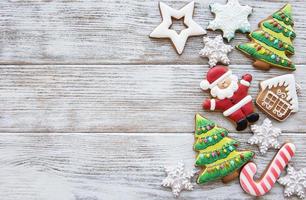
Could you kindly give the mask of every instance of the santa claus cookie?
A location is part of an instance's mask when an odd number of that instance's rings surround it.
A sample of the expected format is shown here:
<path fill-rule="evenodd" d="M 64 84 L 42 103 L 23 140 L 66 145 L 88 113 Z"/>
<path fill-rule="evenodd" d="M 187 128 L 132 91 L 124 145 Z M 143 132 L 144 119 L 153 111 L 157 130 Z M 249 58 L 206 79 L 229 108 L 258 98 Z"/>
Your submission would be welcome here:
<path fill-rule="evenodd" d="M 259 118 L 258 114 L 254 112 L 252 97 L 248 95 L 248 91 L 250 84 L 252 80 L 252 76 L 248 74 L 243 75 L 241 80 L 239 82 L 237 76 L 232 74 L 232 71 L 228 68 L 224 66 L 219 65 L 212 68 L 208 71 L 206 79 L 201 82 L 200 87 L 204 90 L 210 89 L 210 93 L 215 98 L 207 99 L 203 102 L 203 106 L 204 110 L 219 111 L 223 112 L 223 115 L 231 120 L 236 123 L 236 130 L 241 131 L 247 128 L 248 124 L 256 122 Z"/>

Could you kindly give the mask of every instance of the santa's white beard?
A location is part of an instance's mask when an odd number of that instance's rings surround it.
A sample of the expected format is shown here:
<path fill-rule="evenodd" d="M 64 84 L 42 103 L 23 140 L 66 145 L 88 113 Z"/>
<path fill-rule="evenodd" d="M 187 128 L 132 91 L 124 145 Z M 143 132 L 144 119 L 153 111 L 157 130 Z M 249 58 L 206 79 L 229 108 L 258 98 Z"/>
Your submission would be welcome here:
<path fill-rule="evenodd" d="M 227 88 L 223 89 L 219 88 L 218 85 L 212 88 L 210 92 L 213 97 L 216 97 L 221 100 L 223 99 L 232 97 L 235 91 L 236 92 L 238 89 L 238 77 L 236 75 L 232 75 L 230 76 L 231 80 L 231 83 Z"/>

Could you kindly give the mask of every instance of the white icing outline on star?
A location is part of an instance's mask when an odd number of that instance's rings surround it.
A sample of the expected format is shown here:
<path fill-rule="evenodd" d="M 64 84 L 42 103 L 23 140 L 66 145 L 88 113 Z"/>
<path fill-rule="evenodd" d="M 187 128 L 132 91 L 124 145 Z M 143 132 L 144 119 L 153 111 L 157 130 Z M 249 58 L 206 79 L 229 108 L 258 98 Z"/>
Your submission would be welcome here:
<path fill-rule="evenodd" d="M 154 29 L 150 35 L 150 37 L 155 38 L 170 38 L 178 54 L 182 54 L 183 51 L 188 38 L 188 37 L 206 34 L 206 31 L 200 26 L 192 19 L 194 8 L 194 1 L 192 1 L 185 6 L 179 10 L 174 9 L 162 2 L 159 2 L 159 4 L 161 15 L 163 20 L 160 25 L 159 25 Z M 182 30 L 179 35 L 175 30 L 168 29 L 171 27 L 172 23 L 172 17 L 179 20 L 180 19 L 184 17 L 184 23 L 188 28 Z"/>
<path fill-rule="evenodd" d="M 164 187 L 168 187 L 172 189 L 172 192 L 175 197 L 178 197 L 181 191 L 184 190 L 193 190 L 193 184 L 191 183 L 191 179 L 196 173 L 196 171 L 194 170 L 187 171 L 185 170 L 185 166 L 183 162 L 179 162 L 176 167 L 165 167 L 165 170 L 167 174 L 167 176 L 162 182 L 162 186 Z"/>
<path fill-rule="evenodd" d="M 304 199 L 306 196 L 305 197 L 306 185 L 306 168 L 300 169 L 301 170 L 296 170 L 290 165 L 288 165 L 287 170 L 287 175 L 278 179 L 278 183 L 284 186 L 284 193 L 286 197 L 289 197 L 293 195 L 297 195 L 299 198 Z"/>
<path fill-rule="evenodd" d="M 228 42 L 233 39 L 237 30 L 241 31 L 243 33 L 250 32 L 251 28 L 250 24 L 248 21 L 248 17 L 252 12 L 252 7 L 248 6 L 249 5 L 241 6 L 238 0 L 228 0 L 227 4 L 223 5 L 218 3 L 211 4 L 210 6 L 211 12 L 215 14 L 215 19 L 209 23 L 207 29 L 216 30 L 222 30 L 223 34 L 223 37 L 227 39 L 229 41 Z"/>
<path fill-rule="evenodd" d="M 281 145 L 280 144 L 277 140 L 281 133 L 281 129 L 274 127 L 273 126 L 271 121 L 267 118 L 263 121 L 262 125 L 251 125 L 251 130 L 254 134 L 248 141 L 251 145 L 255 144 L 258 145 L 260 153 L 263 154 L 265 154 L 269 148 L 279 149 Z"/>
<path fill-rule="evenodd" d="M 220 62 L 227 65 L 231 62 L 230 61 L 227 55 L 227 54 L 233 50 L 233 46 L 224 44 L 222 36 L 219 35 L 212 39 L 208 37 L 203 37 L 204 47 L 199 53 L 201 57 L 206 57 L 209 59 L 209 63 L 210 67 L 216 66 L 215 65 L 219 62 Z"/>

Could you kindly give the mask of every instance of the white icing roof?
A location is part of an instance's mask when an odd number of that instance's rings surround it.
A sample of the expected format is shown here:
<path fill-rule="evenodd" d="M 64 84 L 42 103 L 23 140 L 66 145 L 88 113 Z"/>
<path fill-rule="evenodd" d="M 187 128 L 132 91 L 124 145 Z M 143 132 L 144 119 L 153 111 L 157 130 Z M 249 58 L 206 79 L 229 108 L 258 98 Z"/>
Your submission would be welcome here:
<path fill-rule="evenodd" d="M 270 90 L 272 87 L 281 86 L 286 86 L 287 96 L 286 100 L 289 102 L 290 102 L 291 106 L 292 112 L 297 112 L 298 110 L 298 100 L 296 88 L 296 84 L 295 79 L 293 74 L 288 74 L 286 75 L 278 76 L 261 82 L 260 85 L 262 89 L 263 90 L 267 88 L 267 86 Z"/>

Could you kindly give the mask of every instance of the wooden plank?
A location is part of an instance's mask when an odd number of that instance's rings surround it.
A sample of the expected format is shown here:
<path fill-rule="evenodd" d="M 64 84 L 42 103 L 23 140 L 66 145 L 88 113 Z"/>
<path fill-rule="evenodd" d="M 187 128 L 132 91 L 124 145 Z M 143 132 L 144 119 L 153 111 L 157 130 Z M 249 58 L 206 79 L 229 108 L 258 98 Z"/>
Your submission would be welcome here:
<path fill-rule="evenodd" d="M 149 39 L 148 35 L 161 21 L 158 5 L 158 1 L 150 1 L 126 0 L 118 1 L 106 0 L 102 1 L 94 0 L 78 1 L 74 0 L 68 1 L 35 1 L 20 0 L 16 1 L 0 1 L 0 30 L 1 34 L 0 41 L 0 64 L 75 64 L 106 64 L 115 63 L 125 64 L 129 63 L 154 64 L 202 64 L 208 62 L 204 59 L 200 58 L 198 53 L 202 47 L 202 37 L 190 38 L 182 56 L 178 56 L 168 40 Z M 306 28 L 305 17 L 306 5 L 303 0 L 267 1 L 244 0 L 242 4 L 248 4 L 254 8 L 254 14 L 249 18 L 253 29 L 257 28 L 258 23 L 288 2 L 293 4 L 295 24 L 295 28 L 298 35 L 294 42 L 296 53 L 292 60 L 298 64 L 305 62 L 303 52 L 306 52 L 305 42 L 306 38 Z M 194 20 L 205 28 L 213 18 L 208 5 L 217 1 L 211 0 L 196 1 Z M 248 64 L 252 62 L 236 50 L 229 55 L 233 64 Z M 164 2 L 177 9 L 186 4 L 184 0 L 165 0 Z M 232 45 L 248 41 L 245 35 L 238 34 Z M 209 32 L 210 37 L 221 32 Z M 225 0 L 219 0 L 220 3 L 225 3 Z"/>
<path fill-rule="evenodd" d="M 234 132 L 234 126 L 227 120 L 223 118 L 221 113 L 209 112 L 204 112 L 201 107 L 204 98 L 210 97 L 207 93 L 200 91 L 199 84 L 208 70 L 208 66 L 192 65 L 100 65 L 85 66 L 79 65 L 58 65 L 54 66 L 26 65 L 9 66 L 3 65 L 0 69 L 0 106 L 0 132 L 187 132 L 191 133 L 194 129 L 194 114 L 199 112 Z M 300 111 L 292 116 L 283 123 L 273 122 L 286 132 L 305 132 L 306 128 L 305 119 L 305 109 L 306 105 L 304 92 L 299 99 Z M 249 66 L 248 65 L 231 66 L 232 71 L 239 76 L 247 72 L 255 74 L 250 93 L 254 98 L 257 94 L 259 81 L 286 73 L 286 71 L 272 70 L 268 73 L 264 73 Z M 306 72 L 301 65 L 295 74 L 302 87 L 306 87 L 304 79 Z"/>
<path fill-rule="evenodd" d="M 6 200 L 27 199 L 55 199 L 59 200 L 76 199 L 160 199 L 174 199 L 169 189 L 164 188 L 159 185 L 165 176 L 163 166 L 174 165 L 182 159 L 188 168 L 193 169 L 195 152 L 192 150 L 193 134 L 115 134 L 111 134 L 1 134 L 0 141 L 0 193 Z M 210 197 L 216 199 L 254 199 L 241 190 L 238 179 L 228 184 L 223 184 L 218 180 L 202 186 L 196 186 L 194 191 L 181 193 L 181 199 L 201 199 Z M 255 161 L 258 165 L 258 176 L 262 173 L 276 152 L 272 149 L 264 156 L 259 155 L 257 149 L 246 144 L 249 134 L 229 134 L 241 142 L 240 150 L 247 149 L 256 150 L 256 157 Z M 305 134 L 283 134 L 279 141 L 290 140 L 296 144 L 297 148 L 296 156 L 292 160 L 296 168 L 306 167 L 306 163 L 300 161 L 305 159 Z M 263 199 L 284 199 L 282 186 L 276 184 L 274 188 Z"/>

